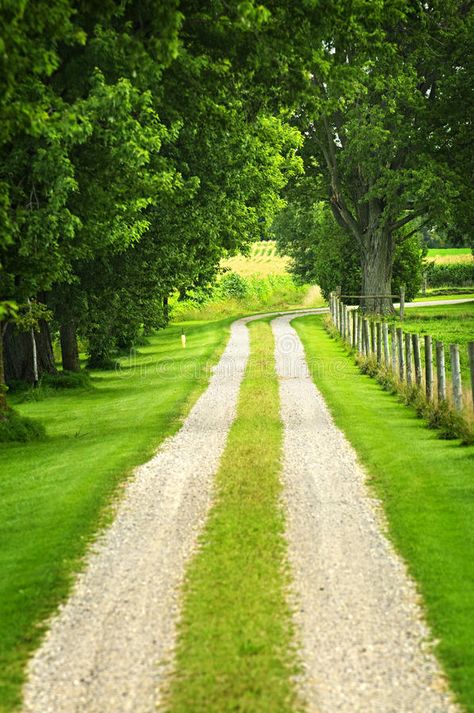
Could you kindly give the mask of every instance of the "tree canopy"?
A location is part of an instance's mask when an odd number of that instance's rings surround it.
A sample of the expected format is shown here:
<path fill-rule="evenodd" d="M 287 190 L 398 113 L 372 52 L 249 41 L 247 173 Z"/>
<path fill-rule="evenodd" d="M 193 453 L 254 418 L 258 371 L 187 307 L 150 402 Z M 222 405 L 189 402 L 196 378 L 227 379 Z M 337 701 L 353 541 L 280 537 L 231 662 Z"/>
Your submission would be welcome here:
<path fill-rule="evenodd" d="M 365 295 L 392 292 L 393 263 L 403 244 L 422 225 L 435 225 L 471 239 L 472 231 L 472 153 L 469 140 L 472 116 L 472 3 L 453 0 L 416 3 L 406 0 L 347 1 L 213 0 L 204 4 L 195 0 L 125 0 L 121 3 L 66 0 L 5 0 L 0 7 L 0 318 L 6 341 L 22 340 L 26 360 L 35 348 L 34 330 L 46 338 L 50 327 L 60 330 L 64 368 L 77 369 L 77 333 L 86 339 L 92 362 L 107 361 L 117 346 L 130 346 L 140 329 L 162 326 L 167 320 L 167 297 L 176 290 L 183 294 L 214 279 L 222 255 L 246 248 L 288 203 L 286 217 L 308 226 L 306 259 L 322 261 L 310 244 L 321 245 L 322 234 L 334 259 L 348 262 Z M 38 316 L 32 335 L 13 326 L 26 313 Z M 287 249 L 301 255 L 300 244 Z"/>

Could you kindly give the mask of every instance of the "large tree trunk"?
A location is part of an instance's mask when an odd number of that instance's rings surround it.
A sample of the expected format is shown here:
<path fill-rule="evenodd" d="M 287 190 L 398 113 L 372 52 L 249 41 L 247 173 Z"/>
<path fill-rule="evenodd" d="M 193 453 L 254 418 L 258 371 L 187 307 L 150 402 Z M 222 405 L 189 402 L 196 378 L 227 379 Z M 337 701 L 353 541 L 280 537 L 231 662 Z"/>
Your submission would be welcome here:
<path fill-rule="evenodd" d="M 34 336 L 36 348 L 37 374 L 35 368 L 33 347 L 31 333 L 18 331 L 12 324 L 8 324 L 4 334 L 4 358 L 5 378 L 7 382 L 19 380 L 34 384 L 37 377 L 45 373 L 56 374 L 50 331 L 48 323 L 41 319 L 39 327 L 39 332 L 35 332 Z"/>
<path fill-rule="evenodd" d="M 74 322 L 71 320 L 60 325 L 60 338 L 63 370 L 75 372 L 80 372 L 80 363 L 76 328 Z"/>
<path fill-rule="evenodd" d="M 365 242 L 361 252 L 362 282 L 362 292 L 363 298 L 361 303 L 362 311 L 367 313 L 388 314 L 393 313 L 393 304 L 391 296 L 391 285 L 394 256 L 394 243 L 391 235 L 384 232 L 378 231 L 369 236 Z"/>
<path fill-rule="evenodd" d="M 8 407 L 7 404 L 6 393 L 7 389 L 5 380 L 4 357 L 3 341 L 4 323 L 0 320 L 0 420 L 5 420 Z"/>
<path fill-rule="evenodd" d="M 40 320 L 39 325 L 39 332 L 36 332 L 35 337 L 37 348 L 38 368 L 40 376 L 45 373 L 56 375 L 57 371 L 55 363 L 50 329 L 48 323 L 44 320 Z"/>

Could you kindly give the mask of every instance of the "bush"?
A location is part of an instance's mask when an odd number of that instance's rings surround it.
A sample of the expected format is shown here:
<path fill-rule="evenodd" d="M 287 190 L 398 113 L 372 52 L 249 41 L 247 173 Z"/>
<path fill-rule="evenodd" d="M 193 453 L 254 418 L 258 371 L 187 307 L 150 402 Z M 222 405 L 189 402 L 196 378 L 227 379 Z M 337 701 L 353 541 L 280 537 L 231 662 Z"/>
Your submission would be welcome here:
<path fill-rule="evenodd" d="M 437 264 L 433 262 L 427 264 L 426 272 L 427 282 L 429 287 L 437 287 L 448 286 L 459 287 L 474 286 L 474 262 L 470 263 Z"/>
<path fill-rule="evenodd" d="M 0 442 L 25 442 L 44 439 L 46 434 L 43 425 L 29 418 L 23 417 L 14 410 L 10 408 L 0 419 Z"/>
<path fill-rule="evenodd" d="M 92 388 L 90 374 L 86 371 L 75 372 L 67 371 L 62 371 L 54 375 L 48 374 L 43 375 L 41 381 L 41 385 L 49 387 L 53 389 L 65 389 L 88 388 Z"/>
<path fill-rule="evenodd" d="M 245 298 L 248 292 L 246 280 L 238 274 L 233 272 L 227 272 L 222 278 L 218 284 L 217 292 L 223 299 L 232 298 L 241 300 Z"/>

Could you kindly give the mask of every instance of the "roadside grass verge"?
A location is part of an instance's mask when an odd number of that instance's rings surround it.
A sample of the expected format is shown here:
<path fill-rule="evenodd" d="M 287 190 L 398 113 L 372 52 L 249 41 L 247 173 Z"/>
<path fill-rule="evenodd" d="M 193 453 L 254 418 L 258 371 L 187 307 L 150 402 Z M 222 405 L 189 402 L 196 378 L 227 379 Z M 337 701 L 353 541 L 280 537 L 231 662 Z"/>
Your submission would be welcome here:
<path fill-rule="evenodd" d="M 259 322 L 250 325 L 252 352 L 242 386 L 237 417 L 231 429 L 228 442 L 217 477 L 215 500 L 196 555 L 190 564 L 184 589 L 184 606 L 176 652 L 175 671 L 164 707 L 171 713 L 224 713 L 232 711 L 248 711 L 254 713 L 294 713 L 298 708 L 292 677 L 296 671 L 296 657 L 292 643 L 293 630 L 285 593 L 289 577 L 286 561 L 286 544 L 284 538 L 284 517 L 280 501 L 281 486 L 279 477 L 282 440 L 277 377 L 274 370 L 272 333 L 268 323 Z"/>
<path fill-rule="evenodd" d="M 440 640 L 436 650 L 445 668 L 454 691 L 469 712 L 474 712 L 474 559 L 472 555 L 474 544 L 474 446 L 460 447 L 458 441 L 442 441 L 419 420 L 413 410 L 399 403 L 397 397 L 386 392 L 370 377 L 361 374 L 341 343 L 330 338 L 323 328 L 323 317 L 297 318 L 293 323 L 303 342 L 315 382 L 325 398 L 336 422 L 354 446 L 367 470 L 370 483 L 381 500 L 387 514 L 390 536 L 406 561 L 424 599 L 427 617 L 435 638 Z"/>
<path fill-rule="evenodd" d="M 185 415 L 208 382 L 210 364 L 215 363 L 227 340 L 230 321 L 186 325 L 187 349 L 181 347 L 181 325 L 175 325 L 151 337 L 149 343 L 129 359 L 121 359 L 121 371 L 92 372 L 92 389 L 52 390 L 44 400 L 21 402 L 21 394 L 11 396 L 11 402 L 21 415 L 31 417 L 46 427 L 46 439 L 40 442 L 0 445 L 0 712 L 9 712 L 19 705 L 26 661 L 39 642 L 46 618 L 68 594 L 73 575 L 81 566 L 81 560 L 92 537 L 110 518 L 115 497 L 135 466 L 147 460 L 164 437 L 176 431 Z"/>

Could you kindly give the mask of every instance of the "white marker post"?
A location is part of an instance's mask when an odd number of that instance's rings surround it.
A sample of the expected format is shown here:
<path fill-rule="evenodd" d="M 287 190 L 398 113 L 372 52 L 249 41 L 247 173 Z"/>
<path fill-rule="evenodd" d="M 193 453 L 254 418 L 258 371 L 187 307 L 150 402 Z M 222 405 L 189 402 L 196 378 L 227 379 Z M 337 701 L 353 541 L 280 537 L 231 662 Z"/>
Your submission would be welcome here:
<path fill-rule="evenodd" d="M 184 331 L 183 329 L 181 335 L 181 339 L 182 347 L 185 348 L 186 346 L 186 336 Z"/>

